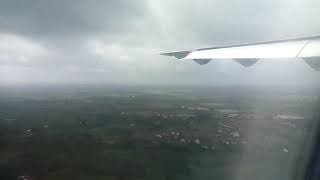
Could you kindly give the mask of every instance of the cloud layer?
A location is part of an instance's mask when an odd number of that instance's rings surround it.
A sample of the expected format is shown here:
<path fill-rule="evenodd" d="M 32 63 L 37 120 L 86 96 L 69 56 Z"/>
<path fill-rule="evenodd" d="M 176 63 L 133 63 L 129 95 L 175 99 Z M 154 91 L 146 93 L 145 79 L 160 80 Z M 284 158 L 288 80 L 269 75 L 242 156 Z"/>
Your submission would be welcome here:
<path fill-rule="evenodd" d="M 270 62 L 260 61 L 254 68 L 245 69 L 232 61 L 212 61 L 209 65 L 201 67 L 191 61 L 178 61 L 165 57 L 157 56 L 161 52 L 198 48 L 202 47 L 287 38 L 320 34 L 320 23 L 316 20 L 320 15 L 319 9 L 320 2 L 313 0 L 269 0 L 253 1 L 245 0 L 233 1 L 203 0 L 191 1 L 173 0 L 135 1 L 131 0 L 121 1 L 80 0 L 76 1 L 66 0 L 57 0 L 53 1 L 35 0 L 24 1 L 14 0 L 0 1 L 0 83 L 7 83 L 52 82 L 56 83 L 67 82 L 82 83 L 91 82 L 98 83 L 137 84 L 183 84 L 206 85 L 241 84 L 281 84 L 285 83 L 294 84 L 317 83 L 316 74 L 301 61 L 274 61 Z"/>

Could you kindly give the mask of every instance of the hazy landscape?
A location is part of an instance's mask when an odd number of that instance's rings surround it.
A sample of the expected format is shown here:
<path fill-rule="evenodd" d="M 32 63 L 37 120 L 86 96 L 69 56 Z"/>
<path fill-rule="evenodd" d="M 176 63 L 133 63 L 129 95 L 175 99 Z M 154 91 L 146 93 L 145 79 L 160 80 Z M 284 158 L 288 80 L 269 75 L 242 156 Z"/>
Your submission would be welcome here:
<path fill-rule="evenodd" d="M 66 180 L 71 179 L 114 180 L 137 179 L 233 179 L 291 179 L 301 175 L 308 156 L 309 148 L 314 131 L 318 100 L 318 89 L 284 88 L 268 88 L 220 87 L 191 87 L 183 86 L 177 87 L 91 86 L 72 86 L 2 87 L 0 92 L 0 176 L 4 179 Z"/>

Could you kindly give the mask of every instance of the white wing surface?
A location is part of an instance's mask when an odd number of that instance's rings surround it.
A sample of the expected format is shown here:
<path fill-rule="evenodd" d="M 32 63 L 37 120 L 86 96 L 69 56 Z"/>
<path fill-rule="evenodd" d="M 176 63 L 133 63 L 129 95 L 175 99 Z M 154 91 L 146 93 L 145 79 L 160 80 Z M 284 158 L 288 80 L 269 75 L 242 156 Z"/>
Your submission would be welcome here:
<path fill-rule="evenodd" d="M 215 47 L 185 51 L 166 53 L 160 54 L 162 55 L 175 57 L 179 59 L 193 60 L 199 64 L 204 65 L 208 63 L 212 60 L 228 59 L 232 59 L 244 66 L 247 67 L 254 65 L 258 60 L 263 59 L 293 59 L 300 58 L 306 61 L 309 66 L 317 70 L 320 70 L 320 36 L 312 36 L 308 37 L 293 39 L 283 40 L 254 43 L 243 44 L 227 46 Z"/>

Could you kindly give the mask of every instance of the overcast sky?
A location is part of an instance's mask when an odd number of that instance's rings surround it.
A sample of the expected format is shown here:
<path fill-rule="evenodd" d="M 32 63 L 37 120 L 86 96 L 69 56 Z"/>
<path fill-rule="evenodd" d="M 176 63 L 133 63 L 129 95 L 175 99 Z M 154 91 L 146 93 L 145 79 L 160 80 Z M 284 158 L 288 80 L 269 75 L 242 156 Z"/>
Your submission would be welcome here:
<path fill-rule="evenodd" d="M 311 84 L 319 82 L 319 74 L 311 69 L 302 61 L 260 61 L 254 66 L 246 69 L 235 62 L 226 60 L 218 61 L 212 61 L 206 66 L 201 66 L 191 61 L 179 61 L 169 57 L 163 57 L 156 55 L 165 52 L 231 44 L 299 37 L 320 34 L 320 0 L 312 0 L 196 0 L 192 1 L 178 0 L 59 0 L 0 0 L 0 84 L 50 83 L 97 83 L 106 84 L 110 83 L 123 84 L 204 84 L 209 85 L 242 84 Z"/>

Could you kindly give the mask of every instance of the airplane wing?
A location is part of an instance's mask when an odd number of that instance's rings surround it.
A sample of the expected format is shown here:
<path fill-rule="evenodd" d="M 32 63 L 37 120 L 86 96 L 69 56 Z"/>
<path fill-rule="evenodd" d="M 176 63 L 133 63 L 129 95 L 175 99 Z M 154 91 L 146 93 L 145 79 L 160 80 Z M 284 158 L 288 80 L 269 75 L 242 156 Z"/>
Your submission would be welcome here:
<path fill-rule="evenodd" d="M 208 63 L 212 60 L 225 59 L 232 59 L 242 65 L 246 67 L 252 66 L 261 59 L 293 59 L 300 58 L 304 60 L 309 66 L 316 70 L 320 71 L 320 36 L 313 36 L 309 37 L 274 41 L 243 44 L 226 46 L 214 47 L 185 51 L 165 53 L 160 54 L 166 56 L 172 56 L 178 59 L 192 60 L 201 65 L 204 65 Z"/>

